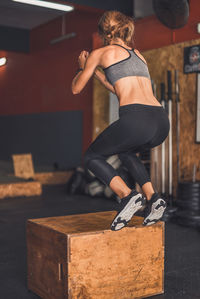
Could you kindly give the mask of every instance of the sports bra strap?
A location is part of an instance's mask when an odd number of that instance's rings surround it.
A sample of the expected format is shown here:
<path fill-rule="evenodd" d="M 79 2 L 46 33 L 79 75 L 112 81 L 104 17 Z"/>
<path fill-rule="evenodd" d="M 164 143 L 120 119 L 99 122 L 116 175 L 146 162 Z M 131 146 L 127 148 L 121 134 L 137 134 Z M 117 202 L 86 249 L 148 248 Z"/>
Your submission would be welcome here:
<path fill-rule="evenodd" d="M 133 49 L 135 48 L 128 49 L 125 47 L 119 44 L 113 44 L 111 45 L 116 45 L 121 47 L 126 50 L 131 51 L 135 50 Z"/>

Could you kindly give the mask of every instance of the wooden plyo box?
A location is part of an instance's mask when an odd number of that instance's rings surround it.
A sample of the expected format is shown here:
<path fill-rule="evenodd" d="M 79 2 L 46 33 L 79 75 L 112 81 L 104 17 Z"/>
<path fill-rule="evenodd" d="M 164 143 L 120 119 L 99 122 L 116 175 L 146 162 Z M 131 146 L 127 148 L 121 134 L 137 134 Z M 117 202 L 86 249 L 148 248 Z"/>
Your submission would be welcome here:
<path fill-rule="evenodd" d="M 42 184 L 47 185 L 53 185 L 62 184 L 66 184 L 69 179 L 73 173 L 73 171 L 55 171 L 53 172 L 47 172 L 39 173 L 35 173 L 34 178 Z"/>
<path fill-rule="evenodd" d="M 157 222 L 156 224 L 146 227 L 142 225 L 143 218 L 135 215 L 127 227 L 115 232 L 110 230 L 110 225 L 116 213 L 115 211 L 103 212 L 45 218 L 27 220 L 27 251 L 28 273 L 28 289 L 45 299 L 60 299 L 64 298 L 79 299 L 125 299 L 142 298 L 163 293 L 164 291 L 164 222 Z"/>
<path fill-rule="evenodd" d="M 42 194 L 42 187 L 40 182 L 34 181 L 26 181 L 20 178 L 19 178 L 12 176 L 0 176 L 0 199 L 9 198 L 7 197 L 12 197 L 27 196 L 25 197 L 40 195 Z"/>

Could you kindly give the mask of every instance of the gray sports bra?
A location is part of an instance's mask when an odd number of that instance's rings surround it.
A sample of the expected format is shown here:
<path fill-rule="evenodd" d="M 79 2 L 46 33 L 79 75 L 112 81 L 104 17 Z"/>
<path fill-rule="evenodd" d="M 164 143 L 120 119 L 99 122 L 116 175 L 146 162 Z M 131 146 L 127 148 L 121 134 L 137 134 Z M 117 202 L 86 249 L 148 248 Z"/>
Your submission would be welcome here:
<path fill-rule="evenodd" d="M 113 44 L 119 46 L 123 48 L 128 51 L 129 55 L 130 56 L 126 58 L 107 67 L 103 69 L 105 73 L 106 78 L 113 86 L 117 80 L 124 77 L 133 76 L 139 76 L 146 77 L 150 79 L 150 76 L 147 65 L 135 52 L 134 49 L 128 49 L 118 44 Z"/>

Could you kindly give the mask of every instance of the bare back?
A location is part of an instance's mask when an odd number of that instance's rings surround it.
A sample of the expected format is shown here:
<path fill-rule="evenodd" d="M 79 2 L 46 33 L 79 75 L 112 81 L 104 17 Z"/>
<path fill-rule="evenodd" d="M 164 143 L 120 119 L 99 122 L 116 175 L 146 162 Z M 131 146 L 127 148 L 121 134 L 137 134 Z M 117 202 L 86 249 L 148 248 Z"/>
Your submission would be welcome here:
<path fill-rule="evenodd" d="M 139 76 L 127 76 L 116 81 L 114 85 L 115 92 L 119 100 L 119 106 L 130 104 L 137 103 L 149 105 L 154 105 L 161 106 L 157 99 L 154 97 L 153 93 L 150 79 L 145 77 Z M 109 45 L 99 49 L 101 51 L 100 60 L 100 66 L 103 68 L 107 68 L 112 65 L 128 58 L 128 54 L 126 50 L 122 48 L 115 45 Z M 134 50 L 137 56 L 138 56 L 145 62 L 146 62 L 143 56 L 136 50 Z M 132 50 L 132 49 L 127 47 L 127 49 Z"/>

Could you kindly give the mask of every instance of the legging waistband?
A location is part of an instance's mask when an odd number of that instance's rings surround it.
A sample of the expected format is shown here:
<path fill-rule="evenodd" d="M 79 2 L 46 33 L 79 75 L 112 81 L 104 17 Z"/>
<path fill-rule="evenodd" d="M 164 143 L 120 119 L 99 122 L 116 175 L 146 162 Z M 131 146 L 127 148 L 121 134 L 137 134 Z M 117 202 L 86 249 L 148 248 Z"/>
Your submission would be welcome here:
<path fill-rule="evenodd" d="M 135 103 L 131 104 L 124 105 L 119 107 L 119 116 L 120 116 L 125 113 L 133 111 L 139 111 L 148 109 L 149 110 L 164 110 L 163 106 L 150 105 Z"/>

